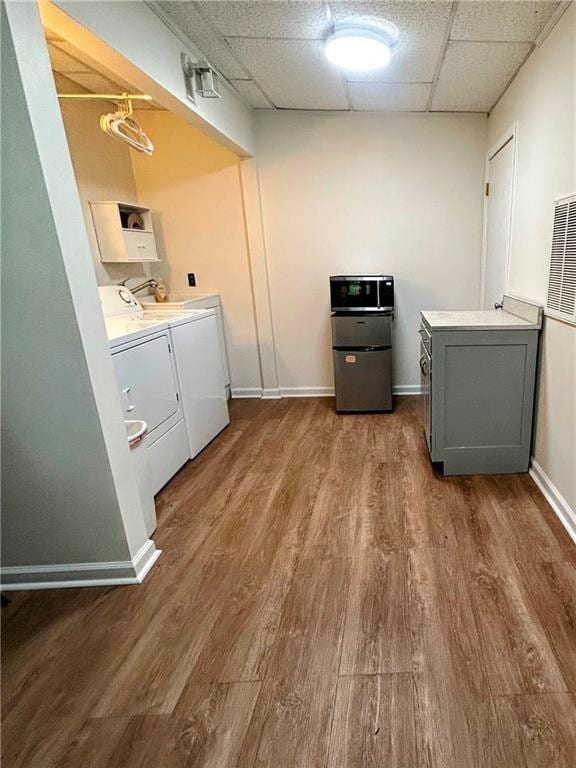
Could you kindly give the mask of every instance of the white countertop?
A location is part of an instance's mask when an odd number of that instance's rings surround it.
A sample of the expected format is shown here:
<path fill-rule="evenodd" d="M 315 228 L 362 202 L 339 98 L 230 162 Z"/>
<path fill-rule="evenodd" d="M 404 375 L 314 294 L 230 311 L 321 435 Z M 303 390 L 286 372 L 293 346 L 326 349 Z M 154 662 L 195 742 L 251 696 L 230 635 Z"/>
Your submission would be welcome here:
<path fill-rule="evenodd" d="M 433 330 L 517 330 L 536 329 L 540 327 L 538 324 L 522 318 L 503 310 L 457 310 L 455 311 L 422 311 L 421 315 L 427 325 Z"/>

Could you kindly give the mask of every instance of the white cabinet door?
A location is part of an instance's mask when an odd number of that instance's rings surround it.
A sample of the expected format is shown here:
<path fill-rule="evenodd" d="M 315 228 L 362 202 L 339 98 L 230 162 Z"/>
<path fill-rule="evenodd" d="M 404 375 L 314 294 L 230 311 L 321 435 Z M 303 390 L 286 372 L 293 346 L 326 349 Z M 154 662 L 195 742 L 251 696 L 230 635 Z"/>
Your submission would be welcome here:
<path fill-rule="evenodd" d="M 145 340 L 133 347 L 113 354 L 113 360 L 116 376 L 121 393 L 123 407 L 127 418 L 144 420 L 147 424 L 149 434 L 157 427 L 179 411 L 178 390 L 174 374 L 169 346 L 168 334 Z"/>
<path fill-rule="evenodd" d="M 137 230 L 123 230 L 122 233 L 125 245 L 126 256 L 128 261 L 158 261 L 154 233 L 148 232 Z"/>
<path fill-rule="evenodd" d="M 226 393 L 222 377 L 222 368 L 219 349 L 217 321 L 214 314 L 192 322 L 177 326 L 172 329 L 182 404 L 189 438 L 191 458 L 192 458 L 210 442 L 229 422 L 229 418 Z"/>

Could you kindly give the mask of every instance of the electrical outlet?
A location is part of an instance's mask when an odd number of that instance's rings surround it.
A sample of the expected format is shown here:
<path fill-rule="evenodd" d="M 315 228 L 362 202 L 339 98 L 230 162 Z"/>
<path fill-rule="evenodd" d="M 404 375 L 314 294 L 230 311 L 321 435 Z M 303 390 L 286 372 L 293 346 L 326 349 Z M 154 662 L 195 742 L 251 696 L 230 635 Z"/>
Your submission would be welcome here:
<path fill-rule="evenodd" d="M 195 273 L 188 273 L 188 284 L 191 288 L 196 286 L 196 280 Z"/>

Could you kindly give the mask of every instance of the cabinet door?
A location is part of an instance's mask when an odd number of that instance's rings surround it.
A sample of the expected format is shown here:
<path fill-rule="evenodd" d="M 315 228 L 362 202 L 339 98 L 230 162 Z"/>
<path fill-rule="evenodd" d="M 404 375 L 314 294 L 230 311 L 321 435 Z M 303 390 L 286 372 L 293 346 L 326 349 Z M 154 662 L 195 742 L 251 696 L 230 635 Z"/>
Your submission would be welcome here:
<path fill-rule="evenodd" d="M 432 407 L 433 459 L 444 462 L 444 474 L 484 474 L 526 472 L 529 468 L 537 354 L 538 330 L 489 331 L 439 331 L 433 334 L 432 355 L 433 365 Z"/>
<path fill-rule="evenodd" d="M 179 411 L 178 391 L 173 369 L 168 338 L 166 334 L 113 354 L 113 362 L 126 418 L 141 419 L 147 423 L 149 433 Z"/>
<path fill-rule="evenodd" d="M 152 232 L 146 232 L 139 230 L 123 230 L 123 235 L 126 251 L 127 261 L 154 261 L 158 260 L 154 235 Z"/>

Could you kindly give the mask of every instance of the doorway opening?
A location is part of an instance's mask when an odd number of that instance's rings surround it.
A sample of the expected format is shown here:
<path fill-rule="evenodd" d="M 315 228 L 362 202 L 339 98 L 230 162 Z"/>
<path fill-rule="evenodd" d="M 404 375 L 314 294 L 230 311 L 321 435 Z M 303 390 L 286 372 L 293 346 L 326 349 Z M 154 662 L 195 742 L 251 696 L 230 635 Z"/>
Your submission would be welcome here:
<path fill-rule="evenodd" d="M 481 284 L 481 308 L 491 309 L 502 301 L 503 294 L 507 291 L 508 285 L 512 223 L 516 149 L 516 127 L 512 126 L 488 152 L 486 158 L 483 257 Z"/>

